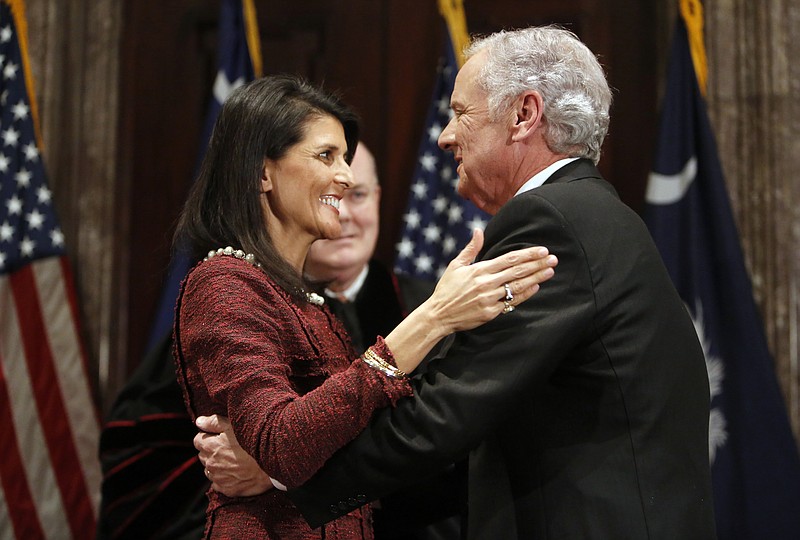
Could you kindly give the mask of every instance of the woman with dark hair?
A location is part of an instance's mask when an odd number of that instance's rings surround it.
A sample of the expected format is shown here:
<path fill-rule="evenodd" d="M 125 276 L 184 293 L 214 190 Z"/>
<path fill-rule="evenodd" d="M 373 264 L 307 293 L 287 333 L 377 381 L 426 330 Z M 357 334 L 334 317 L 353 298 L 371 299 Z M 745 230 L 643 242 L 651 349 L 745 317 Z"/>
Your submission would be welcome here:
<path fill-rule="evenodd" d="M 278 76 L 253 81 L 234 92 L 226 101 L 218 117 L 199 176 L 186 203 L 175 237 L 188 242 L 198 263 L 184 281 L 176 309 L 175 357 L 186 404 L 192 416 L 216 414 L 230 416 L 239 444 L 261 464 L 280 464 L 266 470 L 273 479 L 291 487 L 302 483 L 367 424 L 373 411 L 412 393 L 406 377 L 441 338 L 455 331 L 476 327 L 530 297 L 551 274 L 543 248 L 530 248 L 471 265 L 483 242 L 480 232 L 447 269 L 433 295 L 384 339 L 380 338 L 359 357 L 354 353 L 344 329 L 302 277 L 303 263 L 311 243 L 319 238 L 334 238 L 340 234 L 338 204 L 353 178 L 348 165 L 358 140 L 357 118 L 338 99 L 297 78 Z M 368 506 L 312 531 L 282 491 L 272 490 L 254 497 L 230 498 L 210 490 L 205 537 L 372 539 Z"/>

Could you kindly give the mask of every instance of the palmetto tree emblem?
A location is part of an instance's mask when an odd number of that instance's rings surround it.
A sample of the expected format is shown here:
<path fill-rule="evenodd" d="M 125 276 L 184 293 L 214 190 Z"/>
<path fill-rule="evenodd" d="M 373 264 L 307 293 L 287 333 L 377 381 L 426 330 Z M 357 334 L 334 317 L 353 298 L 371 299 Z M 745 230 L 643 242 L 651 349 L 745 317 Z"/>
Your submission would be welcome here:
<path fill-rule="evenodd" d="M 691 309 L 689 309 L 695 329 L 703 350 L 709 380 L 711 408 L 709 418 L 709 460 L 713 466 L 717 450 L 723 446 L 728 437 L 726 419 L 720 407 L 715 405 L 714 399 L 722 393 L 722 384 L 725 374 L 723 360 L 712 353 L 709 339 L 706 334 L 704 326 L 702 305 L 699 299 L 695 299 L 696 313 L 691 315 Z"/>

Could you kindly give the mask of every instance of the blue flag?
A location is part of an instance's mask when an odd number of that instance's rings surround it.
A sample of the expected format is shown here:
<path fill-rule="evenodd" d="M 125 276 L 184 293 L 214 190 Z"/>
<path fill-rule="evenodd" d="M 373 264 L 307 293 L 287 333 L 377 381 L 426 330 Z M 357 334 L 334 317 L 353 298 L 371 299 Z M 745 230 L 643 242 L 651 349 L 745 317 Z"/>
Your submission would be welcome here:
<path fill-rule="evenodd" d="M 654 167 L 647 187 L 645 219 L 671 275 L 694 320 L 705 353 L 711 389 L 711 404 L 709 445 L 718 533 L 719 539 L 796 539 L 800 537 L 800 459 L 777 381 L 759 313 L 754 302 L 705 104 L 697 83 L 684 22 L 680 18 L 674 35 Z"/>
<path fill-rule="evenodd" d="M 219 38 L 217 60 L 218 69 L 205 121 L 198 160 L 198 168 L 206 149 L 214 124 L 223 102 L 232 91 L 255 77 L 254 64 L 260 66 L 260 51 L 255 50 L 251 53 L 248 43 L 248 31 L 252 31 L 252 22 L 247 19 L 255 15 L 242 6 L 253 0 L 222 0 L 219 27 Z M 154 349 L 172 330 L 175 304 L 181 282 L 193 263 L 186 254 L 178 250 L 173 256 L 151 331 L 146 351 Z"/>
<path fill-rule="evenodd" d="M 425 132 L 419 146 L 418 161 L 412 183 L 400 241 L 397 245 L 395 268 L 397 273 L 431 281 L 438 279 L 454 256 L 468 243 L 473 228 L 483 229 L 490 217 L 456 193 L 458 179 L 452 154 L 442 150 L 437 146 L 438 137 L 449 121 L 452 114 L 449 105 L 458 68 L 451 39 L 446 40 L 444 55 L 440 60 L 434 93 L 427 115 Z"/>

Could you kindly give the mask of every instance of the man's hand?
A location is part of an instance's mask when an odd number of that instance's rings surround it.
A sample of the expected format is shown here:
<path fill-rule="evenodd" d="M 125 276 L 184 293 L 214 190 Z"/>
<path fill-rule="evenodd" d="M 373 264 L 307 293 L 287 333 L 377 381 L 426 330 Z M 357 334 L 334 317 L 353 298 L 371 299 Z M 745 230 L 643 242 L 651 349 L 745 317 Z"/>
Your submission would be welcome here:
<path fill-rule="evenodd" d="M 273 488 L 269 476 L 262 470 L 254 459 L 241 448 L 236 439 L 231 424 L 225 416 L 214 415 L 209 417 L 199 416 L 194 424 L 201 430 L 194 438 L 194 445 L 199 453 L 199 458 L 205 469 L 206 476 L 211 480 L 213 489 L 229 497 L 241 497 L 258 495 Z"/>

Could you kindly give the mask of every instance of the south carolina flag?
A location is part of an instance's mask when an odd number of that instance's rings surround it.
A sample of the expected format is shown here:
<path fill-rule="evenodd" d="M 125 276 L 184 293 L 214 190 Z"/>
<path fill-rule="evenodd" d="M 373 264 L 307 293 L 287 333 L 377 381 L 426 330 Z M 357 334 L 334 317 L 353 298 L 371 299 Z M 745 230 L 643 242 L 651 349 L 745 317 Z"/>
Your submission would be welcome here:
<path fill-rule="evenodd" d="M 709 446 L 719 539 L 755 539 L 786 540 L 800 538 L 800 460 L 778 384 L 758 311 L 755 306 L 713 136 L 698 78 L 703 81 L 702 8 L 698 1 L 681 0 L 681 14 L 674 35 L 654 167 L 647 187 L 645 219 L 677 288 L 691 312 L 705 353 L 711 388 L 710 440 Z M 697 77 L 694 66 L 700 66 L 701 77 Z"/>

